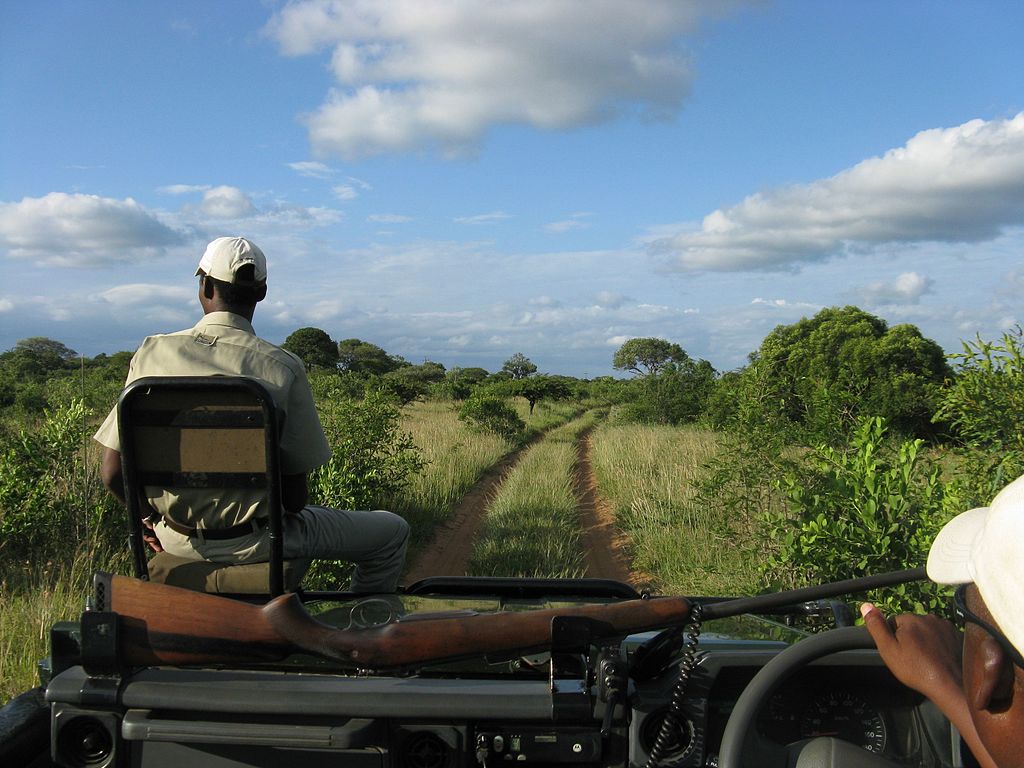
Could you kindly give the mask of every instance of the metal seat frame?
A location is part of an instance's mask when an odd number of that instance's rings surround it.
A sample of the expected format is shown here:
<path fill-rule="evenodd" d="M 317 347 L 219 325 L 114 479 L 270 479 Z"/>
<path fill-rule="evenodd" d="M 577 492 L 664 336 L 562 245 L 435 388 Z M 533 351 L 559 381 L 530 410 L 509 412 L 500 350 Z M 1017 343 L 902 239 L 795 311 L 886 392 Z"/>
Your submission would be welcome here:
<path fill-rule="evenodd" d="M 144 494 L 145 487 L 224 489 L 228 488 L 263 489 L 269 508 L 269 560 L 268 591 L 273 597 L 284 593 L 283 512 L 278 438 L 279 426 L 276 408 L 267 388 L 251 378 L 226 376 L 169 376 L 140 378 L 127 385 L 118 399 L 118 418 L 130 546 L 135 574 L 140 580 L 150 578 L 142 521 L 151 511 Z M 258 457 L 262 466 L 256 471 L 251 460 L 237 471 L 223 471 L 225 445 L 239 445 L 242 440 L 250 459 Z M 218 451 L 219 472 L 195 470 L 195 456 L 187 455 L 198 446 L 207 451 Z M 258 429 L 262 434 L 262 457 L 256 444 L 244 443 Z M 250 435 L 235 435 L 231 432 L 244 429 Z M 221 446 L 205 444 L 220 438 Z"/>

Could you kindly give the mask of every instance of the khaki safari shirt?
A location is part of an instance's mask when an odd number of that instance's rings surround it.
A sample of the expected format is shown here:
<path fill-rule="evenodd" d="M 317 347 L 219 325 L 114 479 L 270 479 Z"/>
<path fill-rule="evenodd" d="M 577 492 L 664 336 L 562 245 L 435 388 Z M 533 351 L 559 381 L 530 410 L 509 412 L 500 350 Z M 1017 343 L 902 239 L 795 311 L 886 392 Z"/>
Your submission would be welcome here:
<path fill-rule="evenodd" d="M 173 333 L 147 337 L 132 358 L 126 384 L 146 376 L 225 375 L 244 376 L 257 380 L 269 390 L 282 423 L 280 441 L 280 466 L 283 474 L 305 474 L 326 462 L 332 455 L 315 409 L 304 365 L 300 358 L 257 337 L 252 326 L 244 317 L 228 312 L 214 312 L 204 316 L 193 328 Z M 267 517 L 266 502 L 263 492 L 226 489 L 220 493 L 207 489 L 169 489 L 146 487 L 146 495 L 151 505 L 162 515 L 180 525 L 201 528 L 225 528 Z M 105 447 L 120 451 L 116 405 L 93 437 Z"/>

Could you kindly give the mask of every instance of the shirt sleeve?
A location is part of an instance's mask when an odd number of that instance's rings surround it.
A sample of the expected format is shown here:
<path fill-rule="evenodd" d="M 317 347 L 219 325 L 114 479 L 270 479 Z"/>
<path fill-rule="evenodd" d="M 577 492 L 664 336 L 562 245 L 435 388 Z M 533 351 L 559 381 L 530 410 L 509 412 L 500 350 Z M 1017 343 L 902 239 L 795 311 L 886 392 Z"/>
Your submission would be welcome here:
<path fill-rule="evenodd" d="M 281 470 L 282 474 L 305 474 L 327 462 L 331 456 L 331 451 L 317 413 L 304 367 L 300 365 L 288 393 L 286 413 L 280 440 Z"/>
<path fill-rule="evenodd" d="M 116 402 L 109 412 L 106 418 L 92 438 L 105 447 L 118 451 L 121 449 L 117 416 L 117 405 Z M 125 383 L 125 387 L 137 377 L 135 371 L 138 350 L 133 356 L 129 365 L 129 369 Z"/>
<path fill-rule="evenodd" d="M 92 438 L 105 447 L 118 451 L 120 451 L 120 444 L 117 420 L 116 406 L 111 409 L 103 423 Z"/>

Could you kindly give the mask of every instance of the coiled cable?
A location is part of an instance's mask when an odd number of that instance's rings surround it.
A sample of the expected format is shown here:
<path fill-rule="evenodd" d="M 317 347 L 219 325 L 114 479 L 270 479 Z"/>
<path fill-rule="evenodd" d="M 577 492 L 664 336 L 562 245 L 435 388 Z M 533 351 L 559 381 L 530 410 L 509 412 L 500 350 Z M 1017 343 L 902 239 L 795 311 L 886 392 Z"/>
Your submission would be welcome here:
<path fill-rule="evenodd" d="M 703 606 L 697 602 L 691 604 L 689 621 L 686 626 L 683 653 L 679 668 L 679 675 L 674 685 L 669 706 L 649 755 L 645 768 L 657 768 L 669 747 L 675 734 L 682 732 L 682 724 L 684 716 L 684 704 L 688 686 L 697 662 L 697 652 L 703 616 Z"/>

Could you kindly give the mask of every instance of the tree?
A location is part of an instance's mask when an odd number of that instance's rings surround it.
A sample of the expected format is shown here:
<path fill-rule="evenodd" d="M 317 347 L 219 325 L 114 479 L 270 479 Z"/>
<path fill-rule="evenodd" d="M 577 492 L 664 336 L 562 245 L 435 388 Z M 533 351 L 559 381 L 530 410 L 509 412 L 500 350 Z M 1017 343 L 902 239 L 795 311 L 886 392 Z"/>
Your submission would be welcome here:
<path fill-rule="evenodd" d="M 885 321 L 853 306 L 826 308 L 814 316 L 790 325 L 776 327 L 765 339 L 745 375 L 767 387 L 765 402 L 791 423 L 801 426 L 820 439 L 829 440 L 844 433 L 865 416 L 883 416 L 892 429 L 905 434 L 927 437 L 937 432 L 932 420 L 939 388 L 950 373 L 942 348 L 912 325 L 888 326 Z"/>
<path fill-rule="evenodd" d="M 46 337 L 30 337 L 18 341 L 14 347 L 0 356 L 0 366 L 13 378 L 23 383 L 27 380 L 40 382 L 54 374 L 68 368 L 70 363 L 77 357 L 77 353 L 60 342 Z"/>
<path fill-rule="evenodd" d="M 307 327 L 297 330 L 288 336 L 282 346 L 286 350 L 290 351 L 302 359 L 308 369 L 319 368 L 336 369 L 338 362 L 338 352 L 335 344 L 327 333 L 319 328 Z"/>
<path fill-rule="evenodd" d="M 715 370 L 707 360 L 694 360 L 688 357 L 681 363 L 668 362 L 658 373 L 645 375 L 629 382 L 635 388 L 632 400 L 623 407 L 620 414 L 622 419 L 647 423 L 676 425 L 696 421 L 704 411 L 715 384 Z"/>
<path fill-rule="evenodd" d="M 515 380 L 523 379 L 535 373 L 538 369 L 536 365 L 527 357 L 523 354 L 517 352 L 504 362 L 501 370 L 507 373 Z"/>
<path fill-rule="evenodd" d="M 560 377 L 544 375 L 512 380 L 511 392 L 525 398 L 529 404 L 529 414 L 533 414 L 536 403 L 542 400 L 559 400 L 568 399 L 571 395 L 571 390 L 566 380 Z"/>
<path fill-rule="evenodd" d="M 445 376 L 445 370 L 443 365 L 430 361 L 426 361 L 421 365 L 407 365 L 384 374 L 378 379 L 382 387 L 393 394 L 404 404 L 411 402 L 424 395 L 429 391 L 430 385 L 443 380 Z"/>
<path fill-rule="evenodd" d="M 613 367 L 618 370 L 624 370 L 645 376 L 656 375 L 670 363 L 685 363 L 689 358 L 686 352 L 677 344 L 658 338 L 645 337 L 627 340 L 618 350 L 613 357 Z"/>
<path fill-rule="evenodd" d="M 390 355 L 383 349 L 376 345 L 357 338 L 351 338 L 337 342 L 338 366 L 345 371 L 374 374 L 381 375 L 398 369 L 409 364 L 403 359 Z"/>
<path fill-rule="evenodd" d="M 482 431 L 495 433 L 515 445 L 522 439 L 526 425 L 513 408 L 500 396 L 482 389 L 475 392 L 461 405 L 458 416 L 460 420 Z"/>
<path fill-rule="evenodd" d="M 485 369 L 479 367 L 461 368 L 456 366 L 448 370 L 445 374 L 443 381 L 438 382 L 434 391 L 443 397 L 458 401 L 463 401 L 471 395 L 475 387 L 488 378 L 489 374 Z"/>

